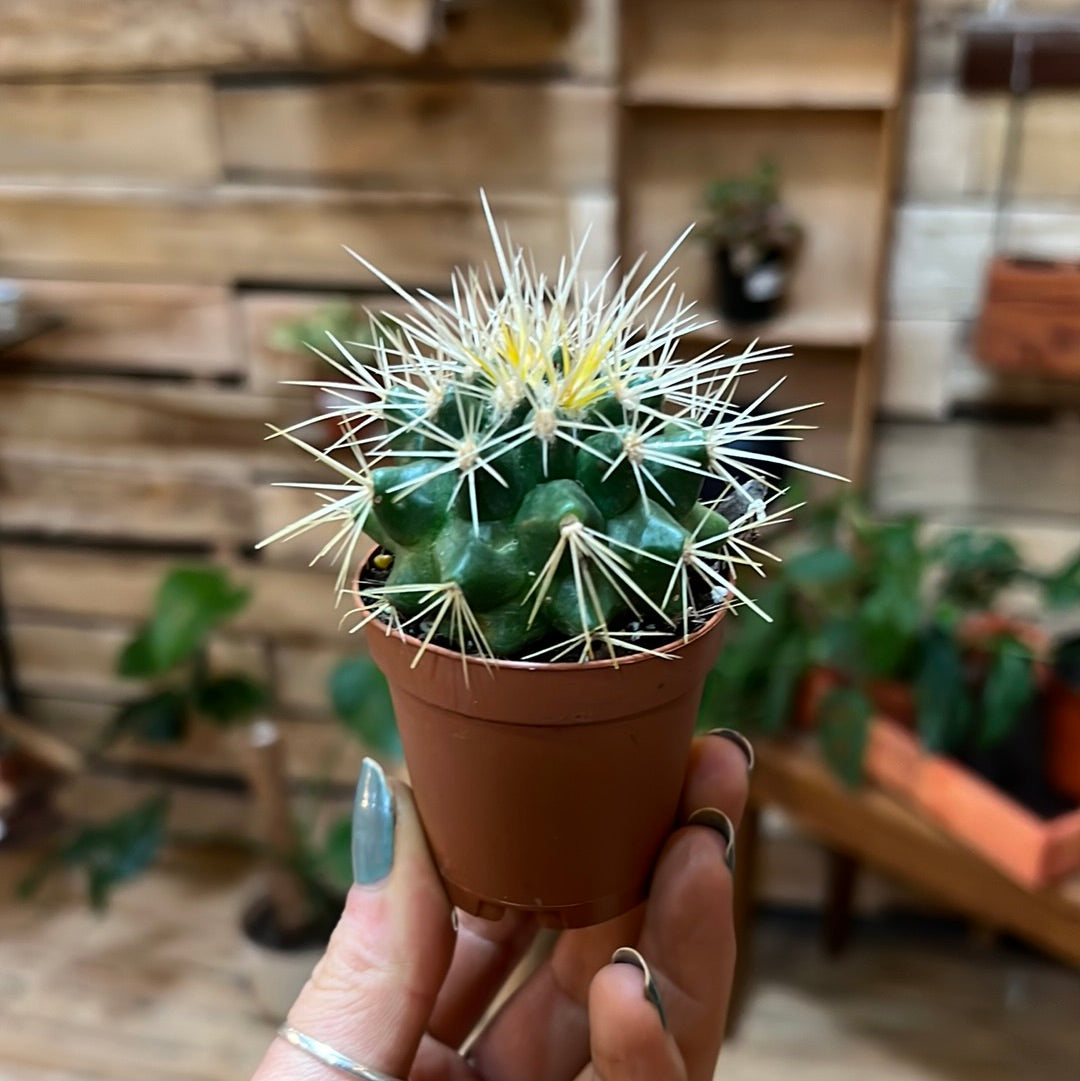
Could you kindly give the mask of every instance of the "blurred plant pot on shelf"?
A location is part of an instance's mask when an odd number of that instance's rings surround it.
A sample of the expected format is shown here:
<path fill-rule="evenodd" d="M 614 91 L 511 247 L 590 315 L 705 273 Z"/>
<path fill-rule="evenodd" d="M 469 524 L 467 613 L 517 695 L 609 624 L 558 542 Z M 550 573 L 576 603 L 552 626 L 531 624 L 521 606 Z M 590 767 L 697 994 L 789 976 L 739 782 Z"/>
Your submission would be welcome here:
<path fill-rule="evenodd" d="M 974 353 L 985 366 L 1004 373 L 1036 375 L 1059 379 L 1080 380 L 1080 263 L 1032 258 L 997 257 L 988 266 L 982 311 L 977 323 L 974 342 Z"/>
<path fill-rule="evenodd" d="M 276 925 L 272 906 L 267 898 L 260 898 L 249 907 L 242 920 L 244 939 L 244 965 L 251 993 L 261 1013 L 269 1020 L 277 1023 L 283 1021 L 316 964 L 324 953 L 333 927 L 333 921 L 323 921 L 286 934 Z"/>
<path fill-rule="evenodd" d="M 53 795 L 62 778 L 61 774 L 26 752 L 13 747 L 0 747 L 0 846 L 10 844 L 22 844 L 44 835 L 57 823 L 57 815 L 53 803 Z"/>
<path fill-rule="evenodd" d="M 715 280 L 716 302 L 725 320 L 733 324 L 755 324 L 771 319 L 778 313 L 786 295 L 790 270 L 802 237 L 802 229 L 791 217 L 781 202 L 779 175 L 775 163 L 764 159 L 751 175 L 717 179 L 708 184 L 705 193 L 708 215 L 699 232 L 710 244 Z"/>
<path fill-rule="evenodd" d="M 778 314 L 785 300 L 789 275 L 789 254 L 776 246 L 761 252 L 751 247 L 744 248 L 719 246 L 714 249 L 713 256 L 717 288 L 717 304 L 725 320 L 733 324 L 752 324 L 764 322 Z"/>
<path fill-rule="evenodd" d="M 836 669 L 821 665 L 814 665 L 808 670 L 799 684 L 792 712 L 792 726 L 801 731 L 814 731 L 818 726 L 818 717 L 821 704 L 830 692 L 850 683 L 846 676 Z M 912 687 L 899 680 L 879 678 L 870 680 L 863 689 L 876 711 L 903 728 L 913 729 L 915 725 L 916 705 Z"/>

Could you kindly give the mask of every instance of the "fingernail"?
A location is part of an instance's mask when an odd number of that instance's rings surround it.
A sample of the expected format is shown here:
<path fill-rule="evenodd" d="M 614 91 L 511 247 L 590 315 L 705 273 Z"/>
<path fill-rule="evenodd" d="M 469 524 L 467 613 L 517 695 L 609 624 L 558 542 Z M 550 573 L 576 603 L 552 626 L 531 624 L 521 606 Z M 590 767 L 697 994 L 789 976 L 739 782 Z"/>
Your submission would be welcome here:
<path fill-rule="evenodd" d="M 662 1001 L 656 984 L 649 967 L 643 956 L 635 949 L 628 947 L 621 947 L 614 952 L 611 958 L 612 964 L 623 963 L 631 965 L 642 971 L 644 979 L 644 986 L 643 991 L 645 999 L 657 1010 L 663 1029 L 667 1030 L 667 1021 Z"/>
<path fill-rule="evenodd" d="M 365 757 L 363 761 L 354 802 L 352 825 L 352 857 L 354 881 L 362 885 L 374 885 L 386 878 L 393 865 L 395 813 L 393 795 L 381 766 L 373 759 Z"/>
<path fill-rule="evenodd" d="M 736 860 L 735 828 L 729 817 L 723 812 L 715 808 L 708 807 L 695 810 L 689 817 L 687 821 L 687 825 L 700 825 L 715 830 L 725 839 L 725 847 L 724 860 L 730 871 L 734 872 Z"/>
<path fill-rule="evenodd" d="M 748 772 L 753 771 L 756 759 L 753 745 L 747 737 L 737 730 L 726 728 L 711 729 L 707 734 L 725 739 L 736 745 L 743 753 L 747 761 Z"/>

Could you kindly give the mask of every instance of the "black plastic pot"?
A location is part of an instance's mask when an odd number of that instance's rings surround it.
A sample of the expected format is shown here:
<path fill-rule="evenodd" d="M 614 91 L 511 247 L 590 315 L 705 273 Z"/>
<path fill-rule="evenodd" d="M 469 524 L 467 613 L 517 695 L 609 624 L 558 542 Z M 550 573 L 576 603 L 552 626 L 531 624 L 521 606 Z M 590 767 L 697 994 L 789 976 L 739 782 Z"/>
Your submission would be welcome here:
<path fill-rule="evenodd" d="M 751 265 L 744 268 L 735 265 L 732 248 L 718 245 L 713 253 L 717 292 L 717 303 L 725 320 L 735 324 L 748 324 L 764 322 L 774 317 L 783 305 L 787 286 L 789 260 L 787 251 L 778 247 L 768 249 Z"/>

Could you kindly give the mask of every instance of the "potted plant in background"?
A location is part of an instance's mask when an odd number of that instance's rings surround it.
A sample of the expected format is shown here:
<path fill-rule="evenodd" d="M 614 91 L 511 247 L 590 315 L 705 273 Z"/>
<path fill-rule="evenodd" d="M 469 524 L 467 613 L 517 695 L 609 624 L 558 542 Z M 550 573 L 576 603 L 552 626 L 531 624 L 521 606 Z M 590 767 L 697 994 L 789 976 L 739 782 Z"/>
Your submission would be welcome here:
<path fill-rule="evenodd" d="M 295 354 L 313 354 L 329 361 L 323 351 L 331 338 L 349 346 L 357 360 L 362 363 L 369 361 L 376 343 L 381 337 L 379 324 L 352 302 L 342 299 L 328 302 L 306 315 L 276 324 L 269 332 L 266 344 L 272 349 Z M 332 447 L 340 440 L 348 441 L 348 434 L 342 426 L 342 398 L 335 390 L 322 388 L 317 391 L 316 403 L 318 415 L 311 423 L 319 425 L 322 430 L 321 440 Z"/>
<path fill-rule="evenodd" d="M 733 403 L 735 383 L 742 370 L 785 353 L 753 349 L 728 359 L 716 348 L 690 361 L 675 356 L 680 336 L 700 326 L 659 266 L 637 279 L 588 285 L 579 279 L 582 247 L 552 281 L 535 273 L 528 255 L 503 244 L 485 201 L 501 282 L 475 272 L 457 274 L 449 301 L 415 299 L 373 267 L 368 267 L 410 305 L 409 315 L 383 317 L 373 360 L 363 364 L 336 340 L 338 378 L 323 385 L 351 403 L 342 416 L 351 438 L 336 457 L 283 432 L 338 475 L 316 510 L 276 536 L 281 539 L 328 520 L 340 524 L 336 550 L 350 569 L 367 533 L 378 547 L 348 573 L 371 654 L 388 679 L 418 809 L 452 900 L 468 912 L 496 918 L 509 907 L 530 910 L 551 926 L 580 926 L 608 919 L 638 903 L 676 808 L 703 681 L 720 648 L 719 624 L 728 606 L 748 600 L 734 579 L 737 565 L 759 566 L 753 536 L 776 515 L 747 490 L 746 474 L 769 487 L 773 456 L 732 447 L 740 438 L 790 434 L 792 409 L 752 416 Z M 725 501 L 699 502 L 706 476 L 725 480 Z"/>
<path fill-rule="evenodd" d="M 229 754 L 222 767 L 239 765 L 251 784 L 255 824 L 254 835 L 196 834 L 171 821 L 168 789 L 164 788 L 110 819 L 66 826 L 48 854 L 18 886 L 23 897 L 30 897 L 56 872 L 83 876 L 92 908 L 104 912 L 114 889 L 143 875 L 169 843 L 196 846 L 213 842 L 259 856 L 261 871 L 258 894 L 239 919 L 247 944 L 247 975 L 255 1000 L 266 1015 L 280 1021 L 324 949 L 351 880 L 348 797 L 323 778 L 296 792 L 289 780 L 284 744 L 278 726 L 263 718 L 270 705 L 269 688 L 246 674 L 215 669 L 211 661 L 213 636 L 241 612 L 250 599 L 249 591 L 233 584 L 219 567 L 193 565 L 168 572 L 158 589 L 151 614 L 116 657 L 119 674 L 151 683 L 145 692 L 121 705 L 112 724 L 91 752 L 90 765 L 109 749 L 168 762 L 179 746 L 199 746 L 201 765 L 211 767 L 210 751 Z M 358 739 L 366 750 L 392 763 L 400 754 L 386 682 L 368 656 L 344 658 L 329 674 L 327 692 L 344 737 Z M 65 745 L 52 749 L 51 758 L 83 764 L 80 754 Z M 207 736 L 225 731 L 227 739 L 213 746 Z"/>
<path fill-rule="evenodd" d="M 1080 634 L 1067 637 L 1057 645 L 1053 655 L 1051 683 L 1048 698 L 1048 735 L 1047 760 L 1051 778 L 1059 791 L 1080 802 Z"/>
<path fill-rule="evenodd" d="M 1080 603 L 1080 557 L 1074 556 L 1049 574 L 1031 569 L 1006 537 L 960 529 L 931 540 L 917 517 L 876 520 L 857 499 L 814 507 L 802 516 L 806 529 L 758 599 L 775 617 L 769 625 L 742 622 L 710 675 L 703 701 L 703 723 L 746 724 L 773 735 L 790 728 L 814 732 L 824 757 L 839 777 L 851 786 L 869 780 L 923 811 L 1018 880 L 1037 886 L 1080 866 L 1080 815 L 1069 813 L 1076 799 L 1060 781 L 1073 729 L 1049 688 L 1050 639 L 1036 622 L 1004 614 L 1006 593 L 1024 590 L 1039 613 Z M 1058 646 L 1056 664 L 1069 671 L 1069 640 Z"/>
<path fill-rule="evenodd" d="M 783 304 L 792 265 L 802 241 L 803 232 L 780 201 L 778 170 L 773 162 L 765 159 L 751 176 L 715 180 L 706 187 L 705 199 L 710 216 L 699 233 L 711 246 L 718 306 L 725 320 L 734 324 L 750 324 L 763 322 L 775 316 Z"/>

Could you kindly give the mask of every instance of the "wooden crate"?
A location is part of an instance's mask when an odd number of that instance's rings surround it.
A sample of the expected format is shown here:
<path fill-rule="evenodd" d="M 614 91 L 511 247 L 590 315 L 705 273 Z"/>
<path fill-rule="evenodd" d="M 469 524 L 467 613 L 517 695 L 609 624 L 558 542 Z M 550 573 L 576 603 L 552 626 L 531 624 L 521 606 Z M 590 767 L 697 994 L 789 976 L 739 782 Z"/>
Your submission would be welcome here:
<path fill-rule="evenodd" d="M 864 112 L 840 112 L 809 115 L 770 111 L 717 111 L 641 109 L 635 111 L 635 143 L 626 167 L 627 248 L 633 257 L 645 251 L 658 258 L 688 224 L 704 216 L 704 186 L 716 177 L 750 173 L 764 156 L 776 161 L 781 174 L 783 199 L 806 229 L 805 241 L 794 270 L 787 312 L 761 329 L 765 340 L 811 346 L 861 345 L 870 339 L 874 324 L 874 267 L 878 244 L 875 228 L 881 210 L 877 176 L 880 170 L 880 120 Z M 704 243 L 690 239 L 674 260 L 682 287 L 708 312 L 715 312 L 709 251 Z M 738 332 L 718 322 L 709 334 L 718 341 Z"/>
<path fill-rule="evenodd" d="M 899 96 L 900 84 L 892 0 L 817 0 L 793 4 L 785 0 L 676 0 L 662 5 L 650 0 L 627 0 L 624 6 L 628 95 L 633 103 L 710 107 L 881 108 L 893 104 Z"/>
<path fill-rule="evenodd" d="M 243 85 L 218 91 L 223 163 L 228 174 L 236 178 L 344 182 L 377 191 L 456 192 L 473 201 L 478 190 L 561 193 L 604 189 L 610 182 L 614 149 L 614 92 L 610 87 L 540 81 L 521 82 L 477 80 L 429 81 L 374 80 L 365 78 L 307 85 Z"/>
<path fill-rule="evenodd" d="M 231 0 L 226 4 L 192 4 L 186 0 L 103 0 L 89 8 L 79 0 L 17 0 L 0 8 L 0 77 L 21 77 L 59 74 L 167 72 L 186 69 L 227 70 L 335 69 L 371 66 L 403 70 L 421 68 L 506 70 L 566 68 L 590 77 L 604 77 L 612 71 L 615 50 L 611 28 L 614 0 L 582 0 L 580 17 L 568 22 L 559 6 L 536 3 L 487 3 L 472 5 L 454 16 L 445 35 L 421 56 L 403 52 L 362 31 L 351 17 L 349 0 Z"/>
<path fill-rule="evenodd" d="M 164 182 L 175 184 L 213 182 L 221 172 L 213 93 L 206 79 L 187 76 L 145 82 L 25 83 L 4 86 L 0 125 L 0 175 L 7 177 L 99 179 L 105 183 L 121 180 Z"/>
<path fill-rule="evenodd" d="M 489 258 L 490 244 L 478 197 L 461 198 L 445 195 L 369 193 L 350 190 L 232 184 L 187 190 L 92 188 L 54 188 L 0 184 L 0 274 L 33 277 L 68 276 L 100 280 L 188 281 L 213 283 L 254 282 L 376 286 L 378 281 L 341 247 L 346 244 L 398 281 L 444 289 L 453 270 Z M 553 271 L 583 222 L 593 216 L 594 207 L 554 195 L 528 195 L 493 199 L 498 218 L 508 226 L 517 243 L 532 249 L 540 266 Z M 585 270 L 595 273 L 608 267 L 612 255 L 610 238 L 599 228 L 592 237 Z"/>
<path fill-rule="evenodd" d="M 58 281 L 24 279 L 19 282 L 28 309 L 59 317 L 63 325 L 5 354 L 2 371 L 34 371 L 59 368 L 65 371 L 115 372 L 202 377 L 241 376 L 246 368 L 237 335 L 237 321 L 231 290 L 220 286 L 199 286 L 165 283 Z"/>

